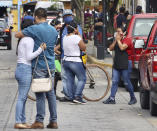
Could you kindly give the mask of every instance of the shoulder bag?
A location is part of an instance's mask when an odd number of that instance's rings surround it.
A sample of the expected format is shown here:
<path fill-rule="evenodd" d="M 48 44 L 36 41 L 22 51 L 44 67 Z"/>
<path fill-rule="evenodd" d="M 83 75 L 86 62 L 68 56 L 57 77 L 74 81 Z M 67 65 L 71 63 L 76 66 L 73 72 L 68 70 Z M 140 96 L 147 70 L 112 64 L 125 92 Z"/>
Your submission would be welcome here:
<path fill-rule="evenodd" d="M 52 90 L 52 75 L 51 75 L 47 59 L 46 60 L 45 53 L 44 56 L 44 60 L 45 60 L 49 75 L 49 78 L 33 78 L 34 76 L 34 72 L 36 68 L 38 62 L 39 56 L 38 56 L 36 61 L 34 70 L 33 71 L 32 79 L 31 88 L 32 92 L 36 92 L 34 93 L 41 92 L 50 92 L 48 91 Z M 42 52 L 44 53 L 44 51 Z"/>

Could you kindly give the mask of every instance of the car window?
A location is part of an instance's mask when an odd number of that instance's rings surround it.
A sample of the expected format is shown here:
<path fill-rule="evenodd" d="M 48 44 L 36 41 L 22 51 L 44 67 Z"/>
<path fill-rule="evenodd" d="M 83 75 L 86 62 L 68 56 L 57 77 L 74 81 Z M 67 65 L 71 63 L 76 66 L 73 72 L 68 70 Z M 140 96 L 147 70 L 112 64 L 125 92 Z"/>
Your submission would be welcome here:
<path fill-rule="evenodd" d="M 133 30 L 133 36 L 148 36 L 153 24 L 155 23 L 153 22 L 157 19 L 152 19 L 148 18 L 150 19 L 146 18 L 139 18 L 137 19 L 136 19 Z"/>
<path fill-rule="evenodd" d="M 155 35 L 153 44 L 157 45 L 157 32 L 156 30 L 156 35 Z"/>

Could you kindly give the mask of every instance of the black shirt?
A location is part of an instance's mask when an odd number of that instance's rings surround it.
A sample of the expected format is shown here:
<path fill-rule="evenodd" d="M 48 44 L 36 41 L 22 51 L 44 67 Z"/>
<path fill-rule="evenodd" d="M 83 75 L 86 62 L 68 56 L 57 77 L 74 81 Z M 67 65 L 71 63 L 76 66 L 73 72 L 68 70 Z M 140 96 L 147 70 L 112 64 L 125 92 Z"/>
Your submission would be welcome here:
<path fill-rule="evenodd" d="M 121 51 L 118 45 L 118 44 L 117 42 L 114 49 L 115 51 L 114 63 L 113 68 L 118 69 L 128 69 L 128 55 L 126 51 L 127 50 Z"/>
<path fill-rule="evenodd" d="M 119 14 L 116 19 L 117 24 L 117 28 L 120 27 L 122 27 L 122 23 L 126 23 L 126 18 L 123 14 Z"/>

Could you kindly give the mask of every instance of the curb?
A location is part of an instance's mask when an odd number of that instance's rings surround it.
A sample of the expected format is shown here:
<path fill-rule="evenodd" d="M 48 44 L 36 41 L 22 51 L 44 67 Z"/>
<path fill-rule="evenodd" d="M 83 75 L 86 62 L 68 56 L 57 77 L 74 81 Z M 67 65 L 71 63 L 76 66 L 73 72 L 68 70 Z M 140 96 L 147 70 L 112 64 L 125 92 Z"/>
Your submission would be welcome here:
<path fill-rule="evenodd" d="M 112 68 L 112 64 L 109 64 L 102 61 L 96 59 L 96 58 L 89 55 L 87 55 L 87 61 L 92 63 L 97 64 L 102 66 L 106 66 Z"/>

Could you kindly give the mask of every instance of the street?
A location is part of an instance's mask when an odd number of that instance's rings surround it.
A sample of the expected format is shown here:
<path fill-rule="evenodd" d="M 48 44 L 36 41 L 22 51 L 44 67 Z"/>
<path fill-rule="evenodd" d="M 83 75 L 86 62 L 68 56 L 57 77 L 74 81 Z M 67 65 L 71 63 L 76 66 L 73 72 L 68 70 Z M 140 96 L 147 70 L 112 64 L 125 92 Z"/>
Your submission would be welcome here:
<path fill-rule="evenodd" d="M 129 97 L 129 93 L 123 88 L 119 88 L 116 97 L 116 105 L 103 105 L 102 100 L 98 102 L 89 102 L 85 105 L 72 105 L 69 103 L 62 103 L 57 100 L 58 122 L 59 128 L 55 131 L 157 131 L 157 117 L 151 117 L 148 110 L 141 110 L 139 102 L 139 92 L 135 93 L 138 102 L 134 105 L 128 105 Z M 15 117 L 15 109 L 17 93 L 17 83 L 14 77 L 14 73 L 16 66 L 16 49 L 17 39 L 13 38 L 12 41 L 13 41 L 12 45 L 13 49 L 11 51 L 5 50 L 5 47 L 0 47 L 0 131 L 14 131 Z M 36 103 L 28 99 L 26 106 L 26 115 L 28 123 L 33 123 L 35 119 L 36 111 Z M 49 116 L 48 107 L 46 104 L 46 115 L 44 123 L 45 129 L 44 127 L 43 131 L 49 131 L 46 127 L 49 121 Z M 63 95 L 59 92 L 63 89 L 62 88 L 61 82 L 59 82 L 57 92 L 60 96 Z M 111 78 L 111 68 L 106 68 L 109 73 Z M 109 98 L 107 95 L 105 99 Z M 28 130 L 33 131 L 33 129 Z M 108 96 L 111 93 L 109 92 Z"/>

